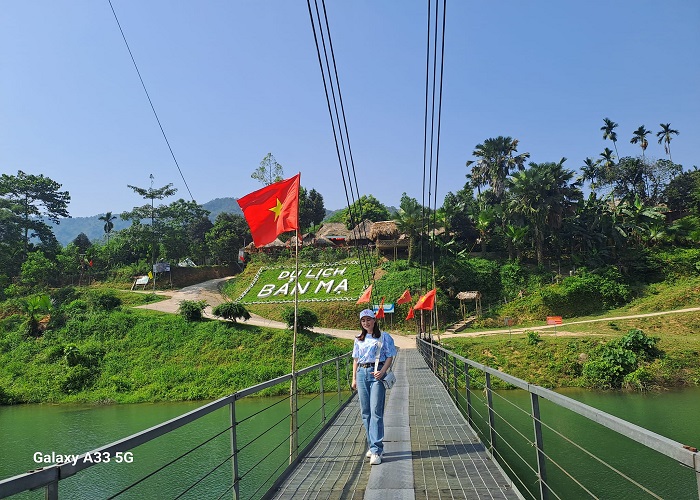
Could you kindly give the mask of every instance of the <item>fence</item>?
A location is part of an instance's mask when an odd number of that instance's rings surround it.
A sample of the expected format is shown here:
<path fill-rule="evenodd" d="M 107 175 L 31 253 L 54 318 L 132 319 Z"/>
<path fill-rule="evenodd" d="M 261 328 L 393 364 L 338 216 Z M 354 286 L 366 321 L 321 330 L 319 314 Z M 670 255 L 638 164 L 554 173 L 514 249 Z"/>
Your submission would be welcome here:
<path fill-rule="evenodd" d="M 700 456 L 696 449 L 674 441 L 567 397 L 467 359 L 424 340 L 417 339 L 418 347 L 430 367 L 443 383 L 455 402 L 492 455 L 516 483 L 525 496 L 547 500 L 551 498 L 649 498 L 698 499 L 700 495 Z M 492 384 L 494 376 L 513 390 L 495 391 Z"/>
<path fill-rule="evenodd" d="M 295 372 L 297 392 L 289 395 L 291 373 L 237 392 L 146 430 L 78 456 L 74 461 L 58 464 L 0 481 L 0 498 L 17 495 L 22 498 L 37 498 L 36 493 L 47 499 L 88 497 L 93 498 L 179 498 L 187 496 L 194 498 L 227 498 L 243 499 L 266 498 L 291 471 L 297 459 L 309 450 L 339 412 L 352 398 L 349 381 L 352 357 L 348 353 Z M 261 400 L 253 410 L 248 404 L 243 411 L 237 403 L 245 398 Z M 272 398 L 249 398 L 256 395 L 268 395 Z M 292 419 L 290 408 L 295 408 L 296 414 Z M 165 449 L 173 454 L 165 457 Z"/>

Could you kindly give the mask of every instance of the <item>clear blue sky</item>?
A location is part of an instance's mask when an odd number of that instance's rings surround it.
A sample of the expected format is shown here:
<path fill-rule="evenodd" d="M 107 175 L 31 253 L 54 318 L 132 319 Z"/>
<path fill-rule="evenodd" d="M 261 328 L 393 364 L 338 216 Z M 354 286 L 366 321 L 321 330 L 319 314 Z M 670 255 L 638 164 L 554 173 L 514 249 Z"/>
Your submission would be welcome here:
<path fill-rule="evenodd" d="M 600 128 L 606 116 L 617 122 L 619 155 L 640 155 L 639 147 L 628 142 L 640 124 L 654 132 L 646 156 L 666 157 L 654 135 L 665 122 L 681 132 L 671 143 L 673 159 L 687 170 L 700 163 L 700 3 L 696 0 L 486 1 L 448 0 L 442 129 L 437 200 L 463 187 L 473 147 L 489 137 L 504 135 L 520 139 L 520 152 L 530 152 L 532 162 L 557 161 L 565 155 L 569 169 L 578 169 L 587 156 L 596 157 L 611 142 L 603 140 Z M 329 209 L 343 208 L 345 200 L 306 3 L 300 0 L 218 0 L 214 1 L 112 0 L 115 9 L 191 193 L 199 204 L 220 197 L 240 197 L 262 186 L 249 176 L 268 152 L 272 152 L 288 177 L 300 171 L 302 186 L 321 192 Z M 107 0 L 0 0 L 0 173 L 16 174 L 18 170 L 50 177 L 71 193 L 70 215 L 90 216 L 109 211 L 118 213 L 144 203 L 126 184 L 149 188 L 152 173 L 156 188 L 173 182 L 180 198 L 191 199 L 155 120 Z M 385 204 L 397 206 L 403 191 L 421 201 L 427 1 L 326 1 L 361 195 L 372 194 Z"/>

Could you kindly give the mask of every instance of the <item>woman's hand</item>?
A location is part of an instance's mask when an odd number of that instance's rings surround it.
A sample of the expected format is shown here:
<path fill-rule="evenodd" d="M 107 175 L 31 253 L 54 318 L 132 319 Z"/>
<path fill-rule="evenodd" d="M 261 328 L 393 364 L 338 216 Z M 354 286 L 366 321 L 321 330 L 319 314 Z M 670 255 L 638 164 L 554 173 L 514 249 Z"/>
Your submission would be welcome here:
<path fill-rule="evenodd" d="M 353 390 L 357 390 L 357 383 L 355 378 L 353 378 L 351 384 L 351 389 Z"/>
<path fill-rule="evenodd" d="M 377 380 L 381 380 L 385 376 L 385 372 L 383 369 L 378 371 L 372 372 L 372 373 L 376 381 Z"/>

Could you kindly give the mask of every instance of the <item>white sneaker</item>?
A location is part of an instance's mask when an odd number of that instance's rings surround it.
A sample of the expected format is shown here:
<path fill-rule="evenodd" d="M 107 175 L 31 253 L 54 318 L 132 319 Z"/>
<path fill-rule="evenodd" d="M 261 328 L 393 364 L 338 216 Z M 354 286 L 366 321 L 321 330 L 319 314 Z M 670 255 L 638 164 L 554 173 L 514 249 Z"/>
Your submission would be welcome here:
<path fill-rule="evenodd" d="M 371 458 L 372 454 L 371 450 L 368 450 L 365 455 L 366 458 Z"/>
<path fill-rule="evenodd" d="M 376 454 L 372 454 L 370 460 L 370 465 L 376 465 L 381 464 L 382 461 L 381 456 L 382 455 Z"/>

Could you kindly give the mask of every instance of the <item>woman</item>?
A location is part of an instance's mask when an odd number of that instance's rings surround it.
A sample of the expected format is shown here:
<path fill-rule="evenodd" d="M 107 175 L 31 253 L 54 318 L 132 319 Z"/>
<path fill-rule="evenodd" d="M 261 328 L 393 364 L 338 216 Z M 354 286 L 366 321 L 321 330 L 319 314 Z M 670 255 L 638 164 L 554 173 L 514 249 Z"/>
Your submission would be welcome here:
<path fill-rule="evenodd" d="M 373 310 L 365 309 L 360 314 L 361 333 L 355 338 L 353 350 L 353 368 L 352 389 L 358 391 L 362 420 L 366 431 L 368 446 L 366 457 L 370 458 L 370 465 L 378 465 L 382 462 L 384 430 L 383 419 L 386 389 L 381 381 L 389 370 L 396 354 L 396 349 L 393 339 L 388 333 L 380 331 Z M 379 360 L 378 371 L 375 371 L 375 360 L 379 349 Z"/>

